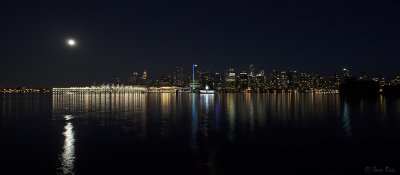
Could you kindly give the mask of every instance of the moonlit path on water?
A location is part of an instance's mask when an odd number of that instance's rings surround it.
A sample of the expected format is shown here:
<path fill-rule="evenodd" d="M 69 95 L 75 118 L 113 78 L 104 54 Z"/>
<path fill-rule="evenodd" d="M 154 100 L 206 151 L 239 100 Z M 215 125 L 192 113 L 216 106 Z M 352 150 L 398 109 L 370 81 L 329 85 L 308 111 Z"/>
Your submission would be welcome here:
<path fill-rule="evenodd" d="M 75 150 L 75 141 L 74 134 L 73 125 L 71 121 L 72 117 L 71 115 L 66 115 L 65 118 L 66 122 L 65 131 L 63 134 L 65 137 L 64 145 L 63 147 L 63 151 L 61 155 L 61 165 L 62 173 L 65 174 L 75 174 L 74 171 Z"/>

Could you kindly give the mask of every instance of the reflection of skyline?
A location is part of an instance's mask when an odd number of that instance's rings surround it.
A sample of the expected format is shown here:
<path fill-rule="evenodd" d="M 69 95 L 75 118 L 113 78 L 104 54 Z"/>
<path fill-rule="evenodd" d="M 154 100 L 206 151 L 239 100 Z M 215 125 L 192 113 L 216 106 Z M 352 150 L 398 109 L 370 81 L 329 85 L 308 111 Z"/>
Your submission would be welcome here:
<path fill-rule="evenodd" d="M 155 94 L 160 96 L 161 112 L 161 123 L 160 134 L 165 138 L 169 138 L 167 137 L 171 134 L 170 125 L 171 120 L 175 120 L 172 118 L 175 116 L 172 114 L 176 112 L 170 108 L 172 108 L 174 104 L 172 101 L 173 99 L 175 102 L 175 98 L 171 97 L 174 94 L 168 93 L 162 93 L 160 94 Z"/>
<path fill-rule="evenodd" d="M 57 119 L 58 117 L 66 115 L 74 115 L 75 119 L 80 121 L 81 124 L 94 124 L 102 126 L 111 126 L 116 124 L 120 124 L 119 128 L 123 131 L 133 130 L 137 133 L 136 137 L 144 139 L 146 137 L 147 129 L 147 94 L 135 93 L 82 93 L 66 94 L 54 93 L 52 97 L 53 105 L 53 118 Z M 108 122 L 111 116 L 114 122 Z M 93 122 L 89 122 L 90 119 Z"/>
<path fill-rule="evenodd" d="M 386 119 L 386 112 L 387 114 L 386 109 L 387 109 L 386 98 L 381 95 L 380 94 L 378 102 L 379 110 L 378 112 L 381 120 L 382 124 L 385 125 L 387 124 Z"/>
<path fill-rule="evenodd" d="M 344 100 L 343 107 L 343 111 L 342 122 L 345 135 L 349 137 L 352 136 L 351 122 L 350 119 L 349 105 L 347 101 L 348 100 Z"/>
<path fill-rule="evenodd" d="M 202 135 L 207 136 L 208 136 L 209 128 L 212 124 L 213 123 L 212 120 L 214 119 L 210 118 L 214 115 L 213 112 L 214 110 L 215 112 L 214 105 L 214 94 L 201 94 L 199 95 L 200 99 L 200 109 L 203 114 L 202 116 L 199 116 L 200 121 L 199 125 L 200 124 L 199 128 L 201 131 Z"/>
<path fill-rule="evenodd" d="M 197 132 L 197 125 L 196 108 L 196 104 L 195 100 L 196 95 L 193 93 L 191 96 L 191 102 L 192 100 L 191 108 L 192 106 L 191 115 L 191 136 L 190 140 L 191 144 L 190 143 L 192 151 L 195 152 L 197 147 L 197 138 L 196 140 Z"/>
<path fill-rule="evenodd" d="M 229 94 L 185 94 L 163 93 L 150 93 L 146 94 L 138 93 L 77 93 L 75 94 L 53 94 L 53 114 L 57 116 L 77 114 L 76 117 L 83 119 L 89 118 L 100 119 L 100 125 L 109 125 L 114 123 L 105 122 L 107 118 L 112 116 L 116 119 L 121 119 L 120 128 L 125 131 L 134 129 L 136 133 L 144 139 L 149 132 L 147 125 L 152 125 L 150 132 L 156 132 L 163 137 L 167 138 L 173 134 L 177 134 L 177 127 L 180 127 L 178 116 L 189 109 L 191 118 L 190 126 L 189 126 L 194 143 L 197 134 L 208 135 L 210 131 L 216 131 L 218 134 L 227 134 L 229 140 L 235 140 L 237 130 L 245 130 L 250 134 L 256 132 L 258 127 L 268 127 L 269 125 L 282 124 L 286 125 L 290 123 L 300 126 L 315 121 L 327 120 L 327 117 L 335 117 L 343 123 L 342 128 L 351 128 L 350 123 L 351 114 L 345 111 L 350 111 L 350 106 L 340 102 L 341 100 L 340 96 L 336 94 L 304 94 L 300 93 L 262 94 L 237 94 L 233 93 Z M 385 122 L 386 108 L 386 103 L 385 98 L 379 98 L 375 101 L 377 104 L 377 108 L 372 108 L 373 111 L 381 117 L 381 122 Z M 360 107 L 361 112 L 368 114 L 371 108 L 364 108 L 363 105 L 351 107 L 356 108 Z M 397 112 L 400 107 L 398 105 L 393 105 L 397 108 L 393 112 Z M 360 100 L 359 104 L 364 104 L 366 100 Z M 219 132 L 221 127 L 226 128 L 220 133 Z M 186 104 L 187 100 L 191 101 Z M 151 117 L 150 121 L 147 117 Z"/>
<path fill-rule="evenodd" d="M 48 95 L 50 94 L 0 94 L 0 116 L 25 116 L 23 117 L 32 116 L 39 116 L 44 114 L 42 113 L 48 113 L 51 109 L 51 105 L 48 104 L 50 103 L 43 103 L 44 101 L 48 101 L 50 96 Z"/>
<path fill-rule="evenodd" d="M 229 94 L 222 94 L 218 95 L 218 103 L 214 106 L 222 106 L 223 108 L 217 117 L 226 116 L 227 132 L 229 139 L 234 140 L 235 136 L 236 130 L 245 130 L 250 133 L 256 132 L 258 127 L 268 127 L 268 125 L 278 122 L 283 124 L 286 123 L 296 121 L 296 124 L 306 123 L 312 120 L 326 120 L 325 116 L 329 113 L 329 115 L 336 114 L 336 116 L 341 116 L 341 112 L 340 99 L 338 95 L 326 94 L 304 94 L 298 93 L 266 94 L 234 93 Z"/>
<path fill-rule="evenodd" d="M 326 94 L 293 94 L 287 93 L 289 94 L 225 94 L 221 96 L 226 100 L 225 110 L 231 121 L 234 121 L 234 117 L 239 114 L 243 117 L 247 117 L 252 120 L 254 115 L 258 117 L 254 117 L 255 120 L 265 120 L 265 118 L 276 120 L 284 120 L 282 121 L 293 120 L 317 119 L 328 111 L 331 113 L 336 113 L 340 112 L 340 100 L 338 95 Z"/>
<path fill-rule="evenodd" d="M 148 147 L 151 153 L 155 147 L 158 154 L 166 150 L 180 151 L 181 156 L 191 154 L 192 148 L 198 163 L 204 169 L 208 168 L 209 162 L 218 161 L 219 151 L 215 159 L 213 150 L 226 150 L 226 145 L 241 145 L 247 141 L 252 144 L 259 141 L 266 145 L 272 143 L 268 138 L 279 140 L 283 139 L 294 140 L 298 143 L 303 141 L 295 139 L 303 136 L 307 139 L 321 138 L 328 140 L 337 141 L 347 141 L 374 135 L 377 131 L 383 134 L 398 130 L 399 109 L 400 100 L 387 98 L 365 99 L 350 99 L 331 94 L 245 94 L 197 94 L 153 93 L 143 94 L 126 93 L 100 94 L 79 93 L 75 94 L 54 94 L 46 101 L 27 98 L 19 98 L 15 100 L 14 96 L 0 97 L 1 112 L 7 115 L 0 115 L 1 120 L 8 119 L 11 123 L 0 123 L 0 126 L 6 126 L 5 131 L 17 131 L 20 127 L 28 128 L 21 132 L 30 132 L 39 126 L 48 128 L 36 136 L 40 137 L 45 133 L 54 133 L 57 139 L 46 139 L 54 137 L 43 137 L 45 142 L 40 142 L 55 148 L 50 156 L 53 162 L 57 161 L 57 169 L 52 170 L 65 174 L 71 174 L 75 171 L 81 170 L 82 163 L 88 161 L 96 153 L 108 148 L 116 143 L 126 146 L 127 152 L 133 155 L 138 152 L 130 150 L 136 147 L 139 153 L 143 147 Z M 19 110 L 16 114 L 24 116 L 25 108 L 35 113 L 35 108 L 41 109 L 43 104 L 53 106 L 53 115 L 45 115 L 41 118 L 6 117 L 14 110 Z M 93 148 L 91 144 L 96 145 L 102 145 L 100 149 Z M 7 135 L 12 136 L 14 132 L 3 132 Z M 234 147 L 227 148 L 236 152 Z M 247 149 L 252 152 L 250 144 Z M 38 125 L 36 121 L 45 123 Z M 164 154 L 170 156 L 174 152 Z M 24 124 L 18 125 L 19 120 Z M 120 151 L 122 156 L 125 150 Z M 175 145 L 180 145 L 179 150 Z M 86 152 L 93 149 L 92 153 Z"/>
<path fill-rule="evenodd" d="M 127 117 L 139 112 L 143 112 L 146 107 L 147 99 L 147 94 L 131 93 L 76 93 L 72 94 L 53 94 L 53 115 L 80 114 L 85 114 L 85 116 L 101 118 L 106 117 L 110 115 L 115 115 L 121 118 Z"/>
<path fill-rule="evenodd" d="M 236 115 L 236 102 L 237 102 L 235 98 L 234 99 L 234 94 L 227 94 L 226 98 L 227 98 L 226 102 L 227 102 L 226 110 L 228 118 L 229 126 L 229 132 L 228 139 L 230 140 L 234 140 L 235 134 Z"/>
<path fill-rule="evenodd" d="M 252 94 L 246 94 L 246 102 L 249 106 L 249 113 L 248 111 L 249 115 L 250 129 L 251 132 L 254 132 L 255 123 L 253 122 L 255 122 L 255 118 L 254 113 L 255 113 L 254 104 L 254 100 L 252 100 L 251 95 Z"/>

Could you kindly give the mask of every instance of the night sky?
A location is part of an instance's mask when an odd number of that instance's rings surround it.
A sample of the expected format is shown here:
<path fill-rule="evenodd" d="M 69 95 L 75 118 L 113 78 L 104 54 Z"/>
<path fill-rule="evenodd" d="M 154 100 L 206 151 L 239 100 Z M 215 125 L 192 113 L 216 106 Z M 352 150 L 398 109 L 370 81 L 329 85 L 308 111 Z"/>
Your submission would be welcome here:
<path fill-rule="evenodd" d="M 150 1 L 75 1 L 4 1 L 0 1 L 0 57 L 1 61 L 0 76 L 0 86 L 13 86 L 56 87 L 89 85 L 94 82 L 114 81 L 117 76 L 122 80 L 127 81 L 132 72 L 147 70 L 151 79 L 157 79 L 162 75 L 170 74 L 175 66 L 182 66 L 188 76 L 191 70 L 191 65 L 195 63 L 203 70 L 210 68 L 215 72 L 222 72 L 231 66 L 239 70 L 246 69 L 251 62 L 269 72 L 273 69 L 282 70 L 294 70 L 326 74 L 339 74 L 342 67 L 350 68 L 355 75 L 364 70 L 370 75 L 383 72 L 389 80 L 400 71 L 400 1 L 361 1 L 357 2 L 339 1 L 287 1 L 283 0 L 254 2 L 246 1 Z M 77 40 L 76 47 L 67 47 L 66 40 L 71 37 Z"/>

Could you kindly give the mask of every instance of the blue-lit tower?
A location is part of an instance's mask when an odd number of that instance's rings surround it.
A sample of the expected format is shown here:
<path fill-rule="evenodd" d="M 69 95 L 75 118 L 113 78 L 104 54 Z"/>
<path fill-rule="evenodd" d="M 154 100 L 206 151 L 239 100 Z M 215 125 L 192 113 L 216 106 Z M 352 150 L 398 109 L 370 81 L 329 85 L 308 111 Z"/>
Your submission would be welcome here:
<path fill-rule="evenodd" d="M 192 67 L 193 67 L 193 77 L 192 90 L 193 92 L 195 85 L 194 86 L 195 83 L 195 67 L 197 67 L 196 63 L 195 65 L 194 63 Z"/>

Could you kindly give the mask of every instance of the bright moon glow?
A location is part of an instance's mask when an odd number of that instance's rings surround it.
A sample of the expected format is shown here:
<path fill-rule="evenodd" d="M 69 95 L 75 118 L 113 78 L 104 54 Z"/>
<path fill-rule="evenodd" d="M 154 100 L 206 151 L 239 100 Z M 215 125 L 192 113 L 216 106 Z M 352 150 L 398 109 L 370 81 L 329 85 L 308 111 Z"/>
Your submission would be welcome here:
<path fill-rule="evenodd" d="M 76 44 L 75 40 L 71 39 L 67 39 L 69 40 L 67 42 L 69 46 L 75 46 Z"/>

